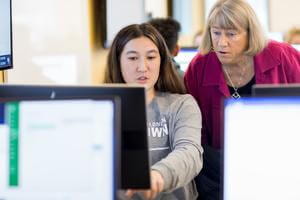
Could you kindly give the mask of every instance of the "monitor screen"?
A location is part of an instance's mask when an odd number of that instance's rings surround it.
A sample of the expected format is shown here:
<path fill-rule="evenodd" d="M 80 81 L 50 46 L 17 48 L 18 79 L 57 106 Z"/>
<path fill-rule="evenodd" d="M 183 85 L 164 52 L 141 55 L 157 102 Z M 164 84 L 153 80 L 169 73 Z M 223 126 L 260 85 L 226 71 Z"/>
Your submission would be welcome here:
<path fill-rule="evenodd" d="M 188 66 L 191 61 L 199 51 L 197 48 L 191 47 L 182 47 L 179 52 L 177 56 L 175 57 L 174 58 L 176 62 L 180 65 L 180 69 L 185 72 L 187 70 Z"/>
<path fill-rule="evenodd" d="M 12 67 L 12 31 L 11 12 L 11 0 L 0 0 L 0 50 L 0 70 L 6 69 Z"/>
<path fill-rule="evenodd" d="M 287 199 L 292 200 L 296 200 L 300 199 L 300 193 L 299 189 L 300 181 L 300 156 L 299 158 L 300 147 L 299 143 L 300 139 L 299 129 L 300 101 L 299 97 L 269 97 L 257 98 L 246 98 L 238 100 L 231 99 L 225 102 L 224 123 L 224 200 L 263 200 L 267 199 L 278 200 Z"/>
<path fill-rule="evenodd" d="M 263 96 L 300 96 L 300 84 L 257 84 L 252 86 L 252 96 L 258 96 L 256 97 Z"/>
<path fill-rule="evenodd" d="M 145 88 L 138 86 L 112 85 L 90 86 L 47 86 L 25 85 L 10 85 L 6 84 L 4 85 L 0 85 L 0 99 L 22 99 L 31 98 L 50 99 L 73 98 L 90 98 L 101 95 L 101 96 L 112 95 L 120 97 L 121 103 L 121 127 L 122 131 L 121 150 L 121 188 L 125 189 L 128 188 L 149 188 L 150 186 L 148 140 L 146 117 L 146 111 Z"/>
<path fill-rule="evenodd" d="M 5 123 L 0 126 L 0 199 L 30 200 L 69 199 L 75 199 L 82 200 L 89 199 L 94 200 L 103 199 L 112 200 L 116 198 L 116 179 L 118 175 L 115 167 L 117 164 L 115 159 L 118 154 L 118 147 L 114 144 L 120 135 L 120 130 L 117 123 L 115 102 L 111 99 L 99 99 L 97 100 L 74 100 L 18 101 L 5 103 Z"/>

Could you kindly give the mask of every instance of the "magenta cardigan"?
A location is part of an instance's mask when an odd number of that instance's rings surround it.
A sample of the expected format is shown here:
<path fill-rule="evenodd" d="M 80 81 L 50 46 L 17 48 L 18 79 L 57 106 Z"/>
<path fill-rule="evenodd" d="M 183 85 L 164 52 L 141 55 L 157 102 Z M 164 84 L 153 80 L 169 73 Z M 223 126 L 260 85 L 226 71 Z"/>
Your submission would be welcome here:
<path fill-rule="evenodd" d="M 230 97 L 230 93 L 221 68 L 221 64 L 216 56 L 215 52 L 211 52 L 205 55 L 199 54 L 194 57 L 189 66 L 184 77 L 185 84 L 189 93 L 194 96 L 197 101 L 202 113 L 202 144 L 207 144 L 218 149 L 222 148 L 223 144 L 223 108 L 222 104 L 224 98 Z M 270 41 L 263 51 L 258 54 L 254 57 L 255 75 L 255 83 L 258 84 L 295 83 L 300 83 L 300 53 L 289 45 L 285 43 Z"/>

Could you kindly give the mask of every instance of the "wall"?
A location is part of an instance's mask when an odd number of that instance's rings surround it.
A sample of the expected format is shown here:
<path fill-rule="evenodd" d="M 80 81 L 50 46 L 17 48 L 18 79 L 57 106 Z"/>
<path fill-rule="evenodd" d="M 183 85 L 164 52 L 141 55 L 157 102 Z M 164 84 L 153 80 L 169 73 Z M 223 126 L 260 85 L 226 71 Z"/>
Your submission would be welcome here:
<path fill-rule="evenodd" d="M 125 26 L 129 24 L 136 23 L 140 23 L 146 21 L 145 9 L 145 5 L 144 0 L 131 0 L 127 1 L 123 0 L 106 0 L 107 8 L 106 12 L 107 12 L 107 43 L 108 47 L 112 41 L 113 41 L 114 37 L 119 30 Z"/>
<path fill-rule="evenodd" d="M 6 72 L 5 71 L 1 71 L 0 74 L 0 83 L 2 83 L 6 82 L 5 77 L 6 79 Z"/>
<path fill-rule="evenodd" d="M 95 84 L 99 84 L 103 82 L 105 70 L 106 65 L 106 61 L 108 52 L 108 49 L 101 49 L 94 51 L 92 55 L 93 60 L 92 63 L 92 83 Z"/>
<path fill-rule="evenodd" d="M 180 35 L 179 42 L 180 46 L 193 46 L 193 41 L 194 37 L 198 31 L 202 30 L 204 25 L 204 0 L 191 0 L 189 1 L 190 5 L 189 6 L 190 8 L 184 11 L 183 9 L 182 18 L 185 18 L 181 23 L 183 30 Z M 185 22 L 183 21 L 188 21 L 189 26 L 185 27 Z M 183 4 L 184 4 L 188 1 L 183 1 L 185 2 L 178 0 Z"/>
<path fill-rule="evenodd" d="M 146 13 L 147 15 L 151 14 L 152 17 L 166 17 L 168 16 L 167 9 L 167 0 L 145 0 L 145 7 Z"/>
<path fill-rule="evenodd" d="M 120 29 L 127 25 L 134 23 L 141 23 L 147 21 L 147 16 L 146 12 L 153 12 L 154 15 L 156 15 L 158 11 L 156 9 L 155 13 L 151 10 L 154 6 L 152 5 L 159 2 L 161 4 L 160 0 L 149 0 L 146 4 L 146 0 L 131 0 L 127 1 L 121 0 L 107 0 L 107 23 L 108 39 L 108 43 L 112 42 L 115 35 Z M 104 75 L 108 50 L 107 48 L 99 48 L 94 50 L 92 56 L 93 60 L 92 63 L 93 67 L 92 72 L 93 72 L 92 79 L 92 84 L 98 84 L 103 82 Z M 159 8 L 160 11 L 164 12 L 164 8 Z M 94 19 L 98 21 L 101 21 L 101 19 Z"/>
<path fill-rule="evenodd" d="M 103 79 L 108 49 L 91 49 L 90 33 L 89 4 L 90 0 L 66 0 L 62 1 L 58 0 L 13 0 L 14 56 L 14 62 L 15 68 L 11 70 L 7 70 L 7 74 L 6 78 L 9 83 L 58 84 L 97 84 L 102 82 Z M 269 0 L 270 9 L 269 11 L 271 31 L 286 31 L 291 25 L 299 25 L 300 21 L 300 16 L 299 12 L 300 4 L 300 0 Z M 192 20 L 193 18 L 192 26 L 194 31 L 203 26 L 204 21 L 203 0 L 192 0 Z M 161 8 L 152 13 L 156 16 L 166 16 L 166 1 L 160 1 L 146 0 L 146 11 L 152 10 L 156 7 Z M 182 36 L 181 41 L 182 45 L 188 45 L 191 41 L 191 36 L 195 33 L 192 33 L 187 36 Z"/>
<path fill-rule="evenodd" d="M 25 0 L 13 0 L 12 11 L 13 16 L 14 64 L 14 69 L 8 71 L 8 83 L 52 84 L 87 84 L 91 83 L 91 76 L 90 72 L 91 66 L 90 44 L 89 42 L 90 34 L 89 29 L 88 0 Z"/>
<path fill-rule="evenodd" d="M 270 30 L 276 32 L 284 32 L 286 31 L 293 26 L 300 26 L 300 1 L 298 0 L 269 0 L 270 10 Z"/>

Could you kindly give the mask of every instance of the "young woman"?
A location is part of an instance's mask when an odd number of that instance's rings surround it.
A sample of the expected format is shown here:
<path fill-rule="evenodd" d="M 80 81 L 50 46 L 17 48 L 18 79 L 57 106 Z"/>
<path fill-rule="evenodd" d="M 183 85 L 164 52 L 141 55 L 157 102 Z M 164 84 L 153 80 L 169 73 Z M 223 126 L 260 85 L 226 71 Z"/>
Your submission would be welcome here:
<path fill-rule="evenodd" d="M 154 27 L 146 23 L 130 25 L 122 29 L 116 36 L 112 44 L 108 57 L 108 64 L 105 76 L 105 83 L 131 83 L 143 85 L 146 89 L 146 96 L 147 102 L 149 146 L 151 166 L 151 189 L 141 191 L 127 190 L 127 196 L 138 199 L 144 197 L 147 199 L 172 199 L 189 200 L 196 199 L 198 195 L 196 189 L 193 179 L 199 172 L 202 167 L 202 148 L 200 144 L 201 138 L 201 114 L 197 104 L 192 96 L 185 94 L 184 86 L 172 65 L 172 59 L 163 38 Z"/>

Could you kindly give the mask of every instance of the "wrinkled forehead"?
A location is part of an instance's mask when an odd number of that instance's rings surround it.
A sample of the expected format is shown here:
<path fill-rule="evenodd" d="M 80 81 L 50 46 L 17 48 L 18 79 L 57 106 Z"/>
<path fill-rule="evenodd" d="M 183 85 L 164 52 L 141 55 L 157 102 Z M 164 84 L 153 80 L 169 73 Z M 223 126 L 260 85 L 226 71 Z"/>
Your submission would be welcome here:
<path fill-rule="evenodd" d="M 209 19 L 209 26 L 212 27 L 218 27 L 224 29 L 244 30 L 247 30 L 249 25 L 248 26 L 248 21 L 243 16 L 239 16 L 235 13 L 231 12 L 227 12 L 220 10 L 218 11 L 212 12 Z"/>

